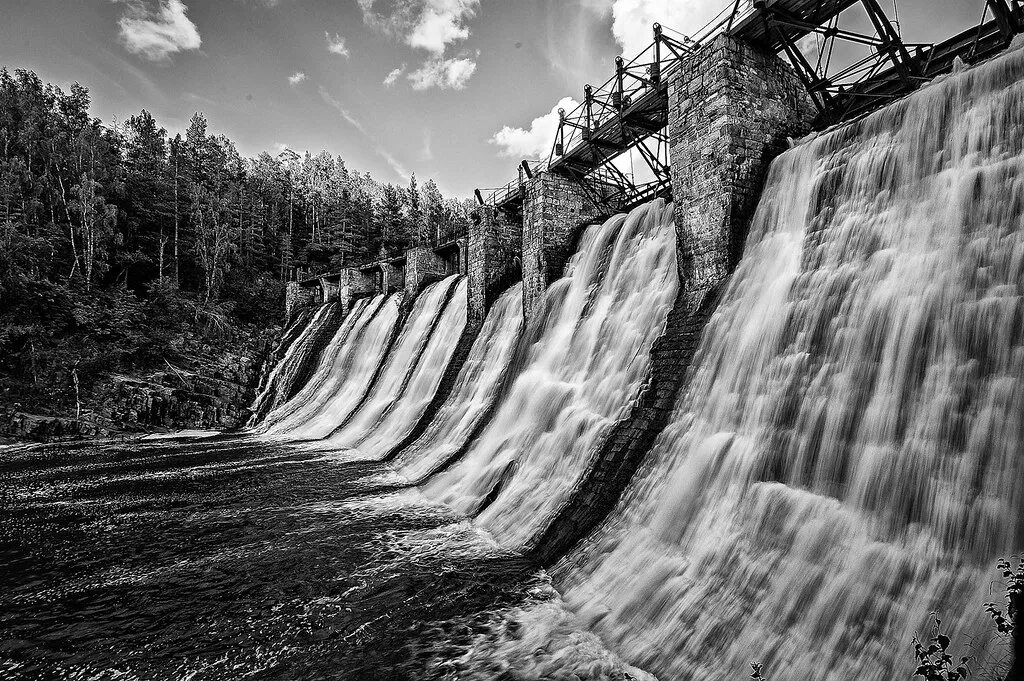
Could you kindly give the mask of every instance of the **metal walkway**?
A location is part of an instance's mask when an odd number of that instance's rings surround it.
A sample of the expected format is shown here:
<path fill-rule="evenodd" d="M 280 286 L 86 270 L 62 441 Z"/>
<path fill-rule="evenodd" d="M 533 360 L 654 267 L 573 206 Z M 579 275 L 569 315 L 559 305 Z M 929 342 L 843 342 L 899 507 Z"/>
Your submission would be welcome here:
<path fill-rule="evenodd" d="M 957 57 L 969 64 L 991 57 L 1007 47 L 1014 36 L 1024 30 L 1024 8 L 1019 0 L 987 0 L 980 24 L 936 45 L 904 43 L 893 21 L 876 0 L 735 0 L 694 36 L 684 36 L 655 25 L 653 43 L 629 62 L 618 57 L 614 75 L 598 87 L 585 86 L 583 102 L 571 112 L 560 112 L 560 125 L 547 163 L 523 162 L 517 179 L 502 188 L 477 192 L 477 202 L 514 213 L 522 209 L 524 182 L 542 167 L 576 181 L 591 201 L 604 212 L 622 211 L 655 197 L 672 195 L 668 157 L 668 85 L 670 77 L 688 55 L 722 34 L 760 45 L 790 61 L 818 110 L 816 129 L 852 120 L 909 93 L 932 78 L 951 71 Z M 866 33 L 844 27 L 844 17 L 855 12 L 869 21 L 873 31 Z M 866 55 L 854 60 L 833 59 L 843 44 L 859 47 Z M 643 163 L 639 174 L 621 168 L 626 153 Z"/>

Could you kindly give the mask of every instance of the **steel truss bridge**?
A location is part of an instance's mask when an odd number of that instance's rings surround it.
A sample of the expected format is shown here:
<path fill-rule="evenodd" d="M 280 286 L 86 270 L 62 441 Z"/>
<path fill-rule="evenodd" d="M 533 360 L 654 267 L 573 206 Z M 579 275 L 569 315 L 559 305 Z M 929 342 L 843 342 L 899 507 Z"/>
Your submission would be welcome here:
<path fill-rule="evenodd" d="M 574 180 L 597 209 L 607 213 L 628 209 L 655 197 L 672 195 L 668 152 L 668 84 L 672 74 L 686 57 L 722 34 L 759 45 L 787 59 L 804 85 L 818 112 L 815 130 L 850 121 L 903 96 L 937 76 L 951 71 L 957 58 L 969 64 L 991 57 L 1007 47 L 1015 35 L 1024 31 L 1024 0 L 987 0 L 979 24 L 938 44 L 904 43 L 899 29 L 897 0 L 889 13 L 875 0 L 730 0 L 730 5 L 694 36 L 685 36 L 655 24 L 653 42 L 630 62 L 617 57 L 614 74 L 598 87 L 585 86 L 582 103 L 571 111 L 560 111 L 559 126 L 550 155 L 545 161 L 523 161 L 518 178 L 501 188 L 476 191 L 477 202 L 514 214 L 521 212 L 525 181 L 541 168 Z M 871 25 L 868 32 L 847 26 L 851 23 Z M 622 166 L 639 162 L 640 172 Z"/>

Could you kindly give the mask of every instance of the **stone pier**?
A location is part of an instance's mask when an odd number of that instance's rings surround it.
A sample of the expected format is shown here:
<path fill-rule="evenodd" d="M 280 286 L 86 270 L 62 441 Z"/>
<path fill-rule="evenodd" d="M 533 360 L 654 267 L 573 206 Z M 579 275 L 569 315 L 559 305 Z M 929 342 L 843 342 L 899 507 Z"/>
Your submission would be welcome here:
<path fill-rule="evenodd" d="M 301 309 L 312 306 L 316 302 L 319 295 L 319 290 L 303 286 L 298 282 L 291 281 L 286 284 L 285 299 L 285 316 L 286 320 L 291 320 L 296 312 Z"/>
<path fill-rule="evenodd" d="M 680 275 L 687 288 L 706 288 L 723 280 L 734 269 L 741 256 L 749 225 L 761 194 L 770 162 L 788 146 L 787 138 L 807 134 L 816 112 L 805 88 L 792 69 L 778 57 L 752 45 L 723 35 L 695 53 L 675 71 L 669 84 L 669 126 L 672 185 L 679 250 Z"/>
<path fill-rule="evenodd" d="M 588 200 L 579 185 L 567 178 L 547 172 L 541 172 L 526 183 L 526 194 L 523 206 L 522 231 L 522 267 L 525 320 L 531 319 L 538 302 L 548 286 L 563 275 L 566 262 L 572 254 L 580 229 L 599 217 L 596 210 Z"/>
<path fill-rule="evenodd" d="M 479 216 L 470 227 L 466 247 L 466 268 L 469 302 L 469 326 L 477 328 L 482 324 L 486 313 L 504 290 L 522 277 L 521 263 L 523 243 L 521 220 L 516 216 L 511 216 L 490 206 L 484 206 L 479 209 Z"/>
<path fill-rule="evenodd" d="M 405 283 L 406 295 L 411 298 L 416 295 L 426 286 L 442 279 L 449 274 L 449 264 L 432 249 L 428 247 L 418 246 L 406 252 Z"/>
<path fill-rule="evenodd" d="M 383 274 L 381 288 L 381 292 L 389 294 L 405 290 L 405 267 L 404 262 L 389 261 L 381 263 L 380 268 Z"/>
<path fill-rule="evenodd" d="M 338 284 L 342 318 L 348 315 L 355 300 L 377 293 L 374 277 L 358 269 L 352 268 L 346 268 L 340 272 Z"/>

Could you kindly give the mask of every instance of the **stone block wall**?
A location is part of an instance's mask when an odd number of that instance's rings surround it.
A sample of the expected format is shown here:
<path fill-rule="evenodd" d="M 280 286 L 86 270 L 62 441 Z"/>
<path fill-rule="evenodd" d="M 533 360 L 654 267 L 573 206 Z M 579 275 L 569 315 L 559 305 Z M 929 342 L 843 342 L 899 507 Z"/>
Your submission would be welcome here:
<path fill-rule="evenodd" d="M 290 320 L 298 310 L 314 305 L 319 299 L 321 292 L 319 288 L 302 287 L 298 282 L 288 282 L 286 286 L 285 299 L 285 313 L 286 319 Z"/>
<path fill-rule="evenodd" d="M 334 282 L 325 277 L 321 277 L 319 280 L 320 286 L 320 298 L 319 302 L 330 302 L 339 300 L 340 292 L 340 288 L 337 282 Z"/>
<path fill-rule="evenodd" d="M 405 265 L 385 262 L 380 265 L 383 272 L 383 292 L 389 294 L 405 290 Z"/>
<path fill-rule="evenodd" d="M 522 248 L 522 269 L 524 289 L 524 312 L 526 320 L 530 319 L 542 294 L 551 283 L 563 275 L 565 265 L 572 253 L 576 236 L 582 226 L 596 218 L 598 212 L 587 199 L 578 184 L 567 178 L 544 171 L 527 182 L 523 213 Z"/>
<path fill-rule="evenodd" d="M 722 280 L 736 265 L 772 159 L 787 148 L 787 138 L 807 134 L 815 114 L 814 107 L 796 73 L 778 57 L 759 48 L 723 35 L 694 54 L 674 73 L 669 84 L 669 129 L 673 195 L 679 246 L 680 275 L 685 286 L 705 286 Z"/>
<path fill-rule="evenodd" d="M 449 264 L 432 250 L 431 248 L 420 246 L 406 252 L 405 283 L 405 289 L 408 296 L 413 297 L 427 285 L 440 280 L 449 274 Z"/>
<path fill-rule="evenodd" d="M 353 303 L 356 299 L 376 294 L 376 282 L 374 277 L 357 269 L 347 268 L 340 273 L 338 285 L 339 289 L 339 299 L 342 317 L 346 316 L 351 309 Z"/>
<path fill-rule="evenodd" d="M 521 220 L 489 206 L 479 208 L 480 220 L 470 226 L 466 247 L 466 262 L 465 269 L 467 276 L 469 304 L 468 313 L 470 327 L 478 328 L 482 323 L 487 311 L 504 290 L 522 277 L 521 265 L 523 237 Z"/>

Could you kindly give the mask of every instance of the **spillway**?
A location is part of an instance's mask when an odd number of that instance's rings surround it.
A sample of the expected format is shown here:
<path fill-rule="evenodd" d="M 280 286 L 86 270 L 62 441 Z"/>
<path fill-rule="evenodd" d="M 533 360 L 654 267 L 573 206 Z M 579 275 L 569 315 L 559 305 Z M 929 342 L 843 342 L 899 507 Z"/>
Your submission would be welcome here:
<path fill-rule="evenodd" d="M 319 439 L 328 436 L 358 404 L 375 372 L 385 355 L 399 319 L 399 300 L 397 295 L 385 296 L 374 297 L 369 303 L 350 313 L 325 352 L 325 357 L 316 374 L 305 387 L 288 402 L 269 414 L 261 430 L 264 436 L 272 439 L 293 440 Z"/>
<path fill-rule="evenodd" d="M 982 603 L 998 599 L 989 589 L 996 560 L 1024 547 L 1024 173 L 1024 52 L 948 78 L 869 118 L 804 143 L 775 160 L 741 262 L 707 329 L 671 426 L 663 433 L 609 521 L 556 569 L 568 603 L 628 660 L 666 679 L 735 679 L 750 660 L 761 661 L 771 679 L 908 679 L 915 668 L 910 639 L 931 632 L 930 613 L 936 611 L 961 653 L 991 664 L 999 655 Z"/>
<path fill-rule="evenodd" d="M 422 435 L 398 454 L 395 467 L 410 480 L 417 481 L 442 468 L 447 462 L 460 453 L 497 401 L 502 380 L 512 369 L 509 365 L 523 326 L 522 284 L 516 284 L 498 299 L 486 319 L 457 378 L 451 394 Z"/>
<path fill-rule="evenodd" d="M 678 286 L 675 256 L 675 235 L 671 207 L 658 200 L 587 230 L 565 276 L 546 291 L 535 327 L 528 331 L 522 357 L 515 359 L 517 375 L 502 398 L 490 422 L 455 466 L 433 477 L 424 487 L 424 492 L 464 513 L 478 514 L 477 521 L 506 546 L 523 546 L 568 499 L 591 460 L 593 446 L 636 397 L 647 369 L 651 344 L 662 332 Z"/>
<path fill-rule="evenodd" d="M 325 444 L 332 447 L 358 449 L 370 456 L 379 457 L 412 430 L 423 410 L 432 398 L 466 324 L 467 300 L 467 285 L 464 277 L 452 276 L 430 286 L 419 296 L 408 323 L 375 384 L 358 410 L 328 438 Z"/>
<path fill-rule="evenodd" d="M 336 304 L 328 303 L 321 306 L 308 321 L 297 319 L 292 327 L 298 327 L 298 334 L 295 328 L 289 329 L 284 336 L 294 335 L 294 339 L 288 344 L 284 355 L 269 373 L 253 404 L 251 425 L 261 420 L 272 410 L 285 402 L 298 389 L 299 375 L 310 362 L 317 362 L 317 358 L 313 356 L 318 349 L 317 339 L 336 317 Z"/>

